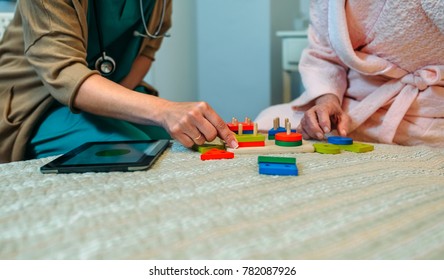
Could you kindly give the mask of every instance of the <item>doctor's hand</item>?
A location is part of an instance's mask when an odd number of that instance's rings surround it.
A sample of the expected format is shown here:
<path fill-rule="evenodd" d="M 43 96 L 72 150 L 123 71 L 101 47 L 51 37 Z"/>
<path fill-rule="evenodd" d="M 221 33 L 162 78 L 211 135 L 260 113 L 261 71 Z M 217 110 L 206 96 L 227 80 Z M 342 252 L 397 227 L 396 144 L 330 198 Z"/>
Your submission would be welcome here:
<path fill-rule="evenodd" d="M 345 137 L 347 134 L 351 120 L 349 116 L 343 110 L 337 97 L 332 94 L 327 94 L 321 96 L 315 100 L 315 105 L 306 111 L 300 123 L 300 125 L 297 129 L 302 133 L 304 139 L 314 139 L 323 140 L 325 134 L 331 132 L 332 129 L 337 129 L 340 135 Z"/>
<path fill-rule="evenodd" d="M 232 148 L 238 148 L 238 143 L 233 132 L 228 127 L 224 121 L 211 107 L 207 102 L 168 102 L 168 104 L 164 109 L 164 113 L 162 117 L 162 125 L 172 137 L 187 147 L 192 147 L 194 144 L 201 145 L 207 141 L 211 142 L 218 136 L 228 144 Z"/>

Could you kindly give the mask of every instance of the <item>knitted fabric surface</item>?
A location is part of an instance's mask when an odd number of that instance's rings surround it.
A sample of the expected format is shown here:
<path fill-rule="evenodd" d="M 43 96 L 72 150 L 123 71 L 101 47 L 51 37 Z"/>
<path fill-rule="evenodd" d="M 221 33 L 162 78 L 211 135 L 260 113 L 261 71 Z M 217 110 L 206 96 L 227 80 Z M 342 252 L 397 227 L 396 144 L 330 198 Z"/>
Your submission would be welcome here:
<path fill-rule="evenodd" d="M 270 176 L 258 174 L 257 155 L 240 154 L 231 160 L 201 161 L 198 153 L 174 143 L 148 171 L 51 175 L 40 174 L 39 167 L 54 158 L 0 164 L 0 258 L 5 259 L 444 259 L 444 150 L 421 146 L 411 147 L 377 144 L 374 151 L 361 154 L 345 152 L 335 155 L 309 153 L 277 155 L 296 157 L 300 176 Z"/>

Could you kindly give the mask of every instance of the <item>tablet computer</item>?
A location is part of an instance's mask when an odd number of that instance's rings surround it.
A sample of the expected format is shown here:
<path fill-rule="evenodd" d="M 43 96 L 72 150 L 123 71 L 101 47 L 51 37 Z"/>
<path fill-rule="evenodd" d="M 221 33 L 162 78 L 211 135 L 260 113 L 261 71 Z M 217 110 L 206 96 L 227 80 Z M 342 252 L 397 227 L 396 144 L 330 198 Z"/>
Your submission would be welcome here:
<path fill-rule="evenodd" d="M 42 173 L 74 173 L 97 172 L 128 171 L 136 171 L 145 170 L 149 168 L 169 145 L 169 140 L 146 140 L 141 141 L 121 141 L 99 142 L 88 142 L 66 153 L 45 165 L 40 168 Z"/>

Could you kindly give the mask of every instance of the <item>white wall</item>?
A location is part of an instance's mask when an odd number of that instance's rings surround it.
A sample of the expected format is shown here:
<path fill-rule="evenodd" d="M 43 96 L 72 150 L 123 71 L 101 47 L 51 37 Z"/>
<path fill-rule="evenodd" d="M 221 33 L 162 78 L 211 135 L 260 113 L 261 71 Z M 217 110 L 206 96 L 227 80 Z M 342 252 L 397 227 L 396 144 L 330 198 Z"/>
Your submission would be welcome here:
<path fill-rule="evenodd" d="M 175 101 L 196 101 L 198 97 L 197 88 L 197 55 L 196 44 L 197 40 L 196 33 L 196 0 L 175 0 L 173 3 L 173 24 L 170 31 L 171 37 L 164 39 L 162 46 L 156 55 L 156 60 L 153 65 L 153 68 L 147 78 L 147 81 L 153 84 L 159 91 L 161 97 Z"/>
<path fill-rule="evenodd" d="M 269 42 L 270 24 L 269 0 L 197 0 L 198 34 L 198 72 L 199 98 L 210 103 L 224 119 L 229 120 L 233 117 L 241 119 L 246 117 L 254 118 L 261 108 L 266 107 L 269 103 L 269 97 L 271 85 L 269 76 L 270 66 L 269 55 L 271 51 Z"/>
<path fill-rule="evenodd" d="M 282 103 L 283 81 L 282 76 L 282 39 L 276 36 L 276 31 L 282 31 L 293 30 L 295 26 L 295 20 L 301 17 L 305 17 L 300 5 L 303 2 L 309 3 L 309 0 L 282 0 L 276 1 L 270 0 L 271 25 L 270 34 L 271 54 L 270 52 L 271 61 L 270 78 L 271 82 L 270 105 L 275 104 Z"/>

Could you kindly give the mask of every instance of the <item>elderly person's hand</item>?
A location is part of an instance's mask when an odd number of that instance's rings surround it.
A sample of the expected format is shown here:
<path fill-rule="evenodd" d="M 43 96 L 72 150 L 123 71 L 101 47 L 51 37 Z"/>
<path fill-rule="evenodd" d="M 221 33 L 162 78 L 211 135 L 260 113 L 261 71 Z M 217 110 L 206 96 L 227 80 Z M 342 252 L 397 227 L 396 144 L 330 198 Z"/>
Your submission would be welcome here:
<path fill-rule="evenodd" d="M 337 129 L 338 133 L 342 136 L 346 136 L 351 122 L 350 118 L 343 110 L 337 97 L 332 94 L 325 94 L 315 100 L 315 105 L 305 112 L 298 129 L 302 134 L 305 139 L 316 139 L 320 140 L 324 139 L 324 135 L 328 133 L 333 129 Z"/>

